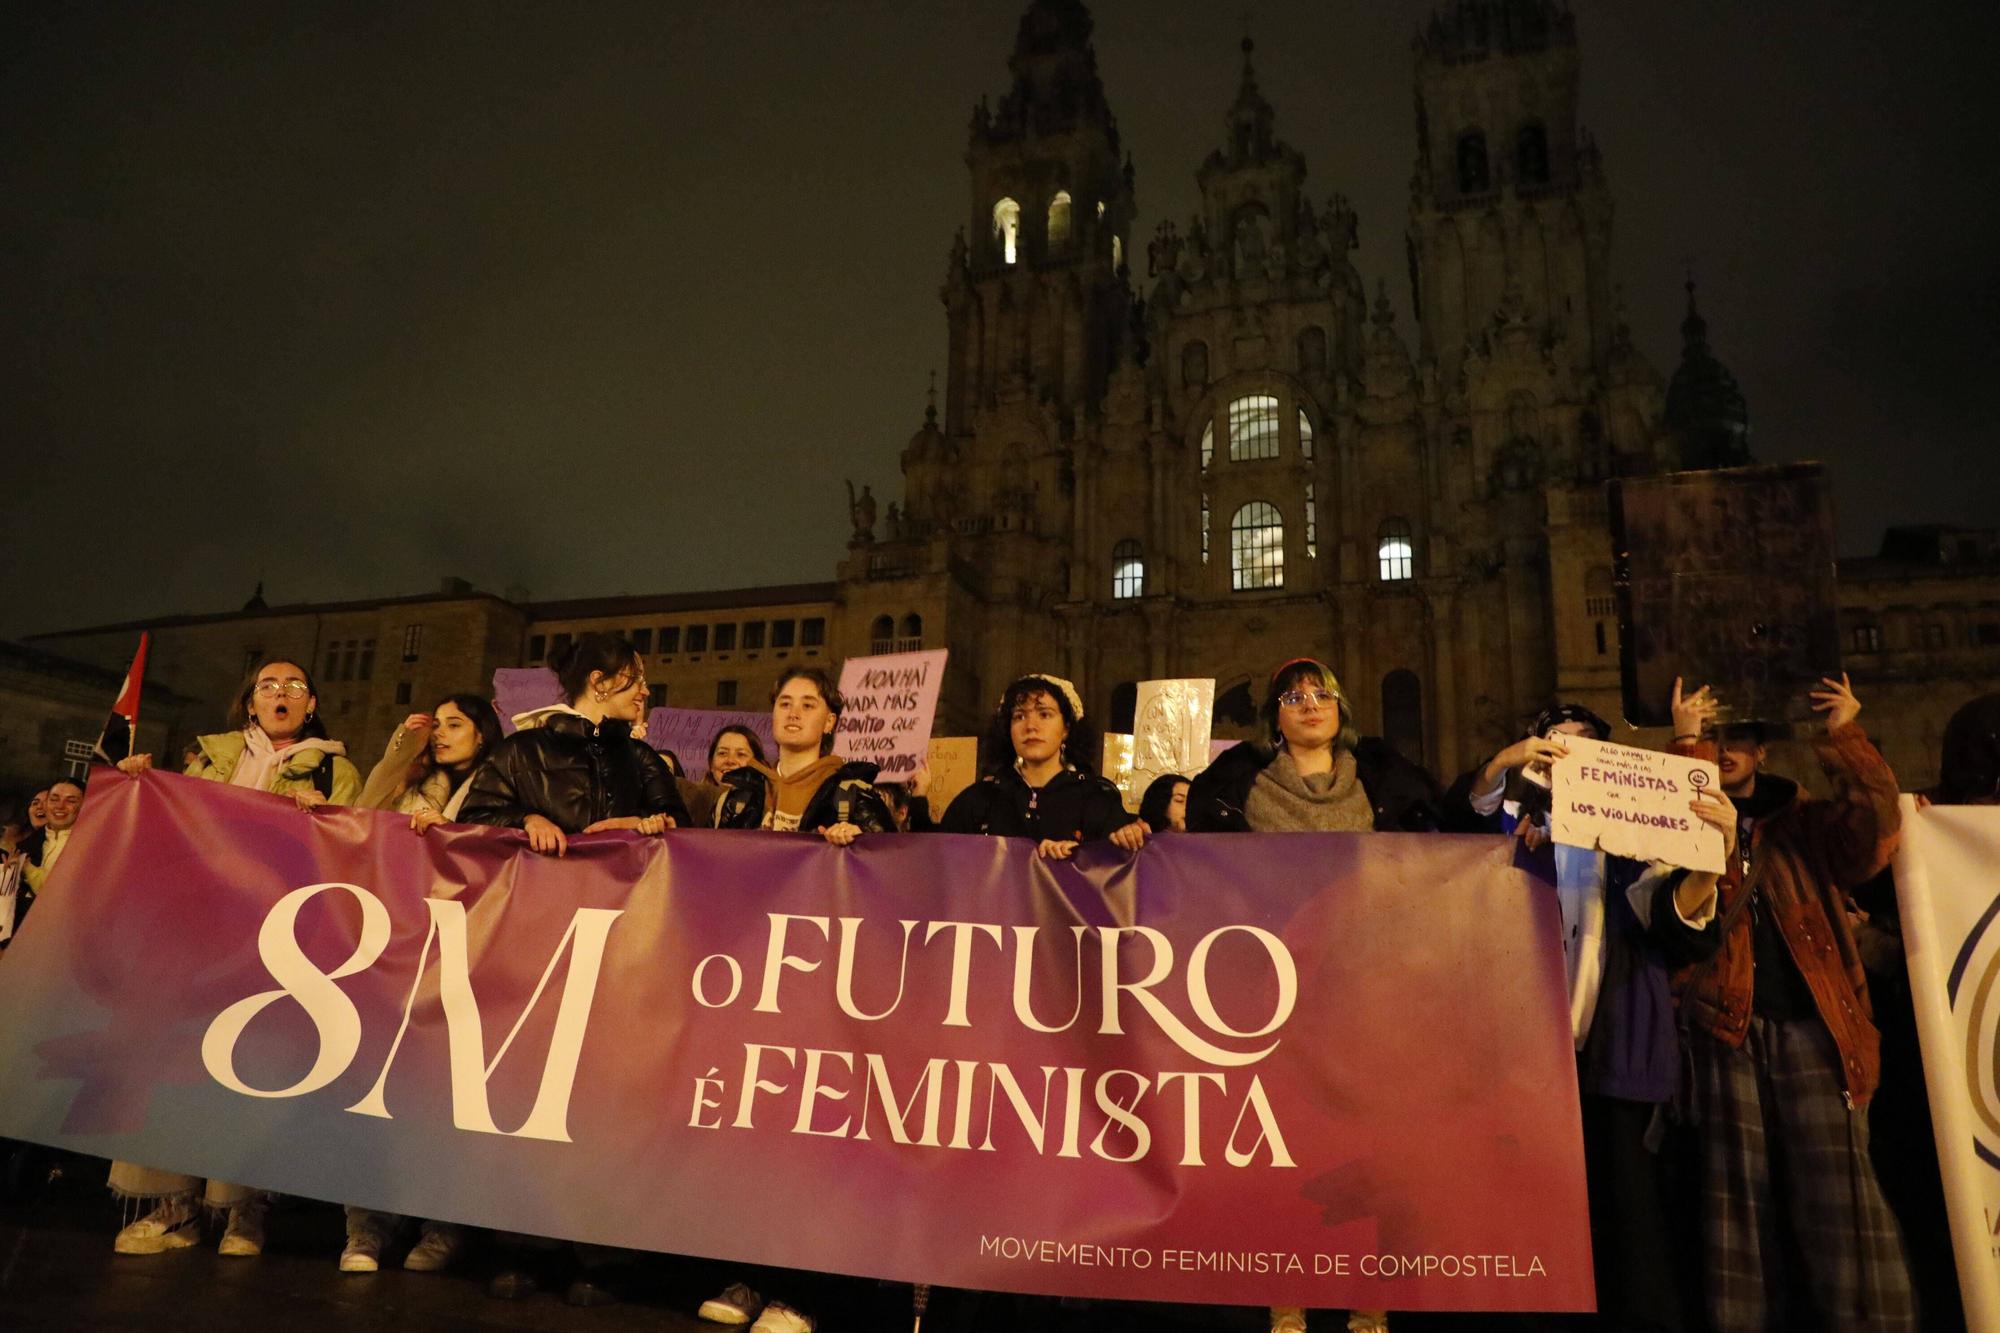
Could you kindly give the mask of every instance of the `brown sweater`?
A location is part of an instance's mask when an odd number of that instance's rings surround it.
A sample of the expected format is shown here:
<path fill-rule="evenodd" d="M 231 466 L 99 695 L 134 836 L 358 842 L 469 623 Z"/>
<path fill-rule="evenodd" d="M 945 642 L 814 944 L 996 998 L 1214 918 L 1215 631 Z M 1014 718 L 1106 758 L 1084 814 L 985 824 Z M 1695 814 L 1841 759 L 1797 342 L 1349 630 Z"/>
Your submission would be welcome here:
<path fill-rule="evenodd" d="M 1827 734 L 1816 746 L 1822 764 L 1840 789 L 1832 800 L 1811 800 L 1802 790 L 1790 804 L 1754 824 L 1750 852 L 1754 864 L 1762 865 L 1760 910 L 1770 912 L 1840 1052 L 1846 1093 L 1853 1107 L 1865 1106 L 1880 1078 L 1879 1036 L 1873 1022 L 1864 971 L 1847 911 L 1847 892 L 1879 873 L 1890 861 L 1901 833 L 1896 776 L 1857 723 Z M 1755 990 L 1753 924 L 1749 910 L 1740 915 L 1695 994 L 1684 993 L 1695 969 L 1685 968 L 1673 978 L 1677 1004 L 1691 1010 L 1692 1022 L 1732 1047 L 1740 1047 L 1747 1034 Z M 1734 858 L 1720 887 L 1719 916 L 1726 916 L 1744 888 L 1740 858 Z M 1675 743 L 1675 753 L 1713 760 L 1712 743 Z"/>

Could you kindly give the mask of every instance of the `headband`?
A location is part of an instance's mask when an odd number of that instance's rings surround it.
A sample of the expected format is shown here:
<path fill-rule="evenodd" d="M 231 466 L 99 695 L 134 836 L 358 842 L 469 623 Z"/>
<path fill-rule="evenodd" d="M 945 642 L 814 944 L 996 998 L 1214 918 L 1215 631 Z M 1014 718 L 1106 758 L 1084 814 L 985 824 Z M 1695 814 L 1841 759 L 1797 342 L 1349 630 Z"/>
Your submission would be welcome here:
<path fill-rule="evenodd" d="M 1080 720 L 1084 714 L 1083 704 L 1075 687 L 1070 681 L 1056 676 L 1037 673 L 1025 676 L 1009 685 L 1008 691 L 1025 682 L 1038 682 L 1059 691 L 1069 704 L 1074 718 Z M 1006 692 L 1003 692 L 1002 697 L 996 707 L 1005 706 Z"/>

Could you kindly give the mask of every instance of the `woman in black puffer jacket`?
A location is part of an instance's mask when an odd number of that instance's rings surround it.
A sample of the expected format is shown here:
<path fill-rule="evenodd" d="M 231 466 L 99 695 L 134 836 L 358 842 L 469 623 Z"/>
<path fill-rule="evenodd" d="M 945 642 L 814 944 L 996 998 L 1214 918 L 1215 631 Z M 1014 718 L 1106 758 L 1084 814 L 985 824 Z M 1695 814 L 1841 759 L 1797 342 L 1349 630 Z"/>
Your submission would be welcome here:
<path fill-rule="evenodd" d="M 562 855 L 570 835 L 620 829 L 652 834 L 687 823 L 687 816 L 673 776 L 660 756 L 631 732 L 648 690 L 637 650 L 617 635 L 590 632 L 550 657 L 568 702 L 539 712 L 538 724 L 521 729 L 495 746 L 473 780 L 460 811 L 462 822 L 526 829 L 533 851 Z"/>

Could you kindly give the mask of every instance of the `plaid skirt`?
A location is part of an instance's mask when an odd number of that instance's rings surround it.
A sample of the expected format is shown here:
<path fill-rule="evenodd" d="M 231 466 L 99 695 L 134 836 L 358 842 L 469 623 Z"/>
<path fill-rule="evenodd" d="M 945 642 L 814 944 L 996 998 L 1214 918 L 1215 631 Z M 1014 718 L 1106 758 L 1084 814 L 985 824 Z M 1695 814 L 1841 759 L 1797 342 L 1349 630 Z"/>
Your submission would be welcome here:
<path fill-rule="evenodd" d="M 1869 1153 L 1867 1112 L 1850 1110 L 1844 1101 L 1839 1050 L 1830 1033 L 1816 1020 L 1777 1022 L 1753 1016 L 1744 1046 L 1735 1050 L 1699 1031 L 1691 1036 L 1702 1182 L 1703 1277 L 1710 1323 L 1720 1333 L 1758 1333 L 1786 1329 L 1897 1333 L 1916 1328 L 1911 1287 L 1895 1220 L 1878 1186 Z"/>

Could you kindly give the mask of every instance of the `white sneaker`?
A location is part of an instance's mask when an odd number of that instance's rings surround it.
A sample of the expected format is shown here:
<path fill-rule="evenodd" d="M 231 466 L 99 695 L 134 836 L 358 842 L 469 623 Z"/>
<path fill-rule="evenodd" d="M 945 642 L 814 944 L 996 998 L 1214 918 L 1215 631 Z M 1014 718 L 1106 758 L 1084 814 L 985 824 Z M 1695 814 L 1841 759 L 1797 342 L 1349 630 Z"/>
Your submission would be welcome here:
<path fill-rule="evenodd" d="M 424 1222 L 419 1240 L 406 1255 L 403 1266 L 407 1270 L 421 1272 L 437 1272 L 448 1266 L 464 1246 L 464 1233 L 459 1227 L 446 1223 Z"/>
<path fill-rule="evenodd" d="M 751 1333 L 814 1333 L 816 1320 L 780 1302 L 773 1302 L 765 1306 L 762 1313 L 751 1327 Z"/>
<path fill-rule="evenodd" d="M 119 1254 L 142 1255 L 189 1247 L 196 1243 L 200 1234 L 199 1214 L 192 1201 L 187 1199 L 168 1199 L 160 1202 L 147 1214 L 122 1228 L 114 1238 L 114 1251 Z"/>
<path fill-rule="evenodd" d="M 265 1240 L 265 1217 L 268 1201 L 263 1194 L 253 1194 L 243 1202 L 229 1209 L 226 1229 L 218 1247 L 218 1253 L 223 1256 L 236 1257 L 255 1257 L 261 1254 Z"/>
<path fill-rule="evenodd" d="M 381 1252 L 390 1235 L 393 1219 L 386 1215 L 370 1211 L 356 1210 L 348 1214 L 345 1246 L 338 1262 L 339 1271 L 346 1273 L 372 1273 L 378 1271 Z"/>
<path fill-rule="evenodd" d="M 1299 1307 L 1270 1307 L 1270 1333 L 1306 1333 L 1307 1323 L 1304 1310 Z"/>
<path fill-rule="evenodd" d="M 761 1297 L 745 1283 L 733 1283 L 716 1296 L 704 1301 L 698 1312 L 699 1319 L 730 1326 L 742 1326 L 750 1323 L 758 1314 L 762 1306 Z"/>
<path fill-rule="evenodd" d="M 1363 1311 L 1357 1310 L 1350 1313 L 1347 1325 L 1349 1333 L 1388 1333 L 1387 1311 Z"/>

